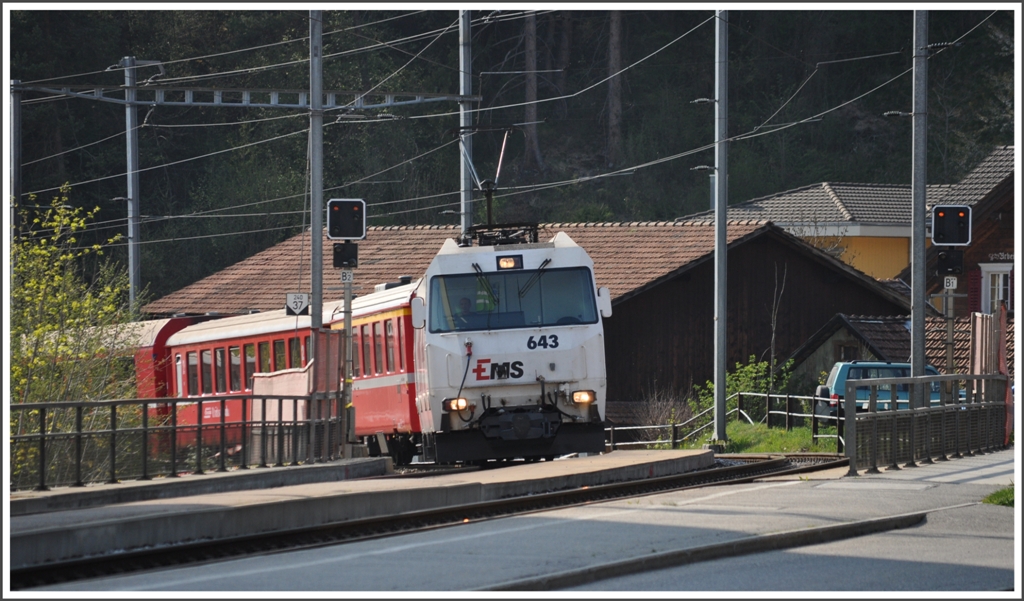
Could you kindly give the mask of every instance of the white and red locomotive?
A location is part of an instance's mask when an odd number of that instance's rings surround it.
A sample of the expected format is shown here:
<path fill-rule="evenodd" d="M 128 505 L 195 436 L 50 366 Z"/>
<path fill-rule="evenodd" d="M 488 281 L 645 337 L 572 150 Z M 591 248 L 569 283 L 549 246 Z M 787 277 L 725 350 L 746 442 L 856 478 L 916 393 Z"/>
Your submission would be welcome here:
<path fill-rule="evenodd" d="M 355 434 L 370 444 L 371 454 L 388 453 L 401 465 L 419 455 L 422 460 L 449 463 L 518 458 L 537 459 L 578 452 L 597 453 L 605 449 L 603 422 L 606 387 L 602 317 L 612 314 L 608 290 L 595 288 L 592 259 L 564 233 L 558 233 L 548 242 L 465 247 L 447 239 L 421 279 L 392 285 L 352 301 L 353 371 L 352 401 L 355 408 Z M 252 420 L 239 397 L 251 393 L 254 374 L 306 368 L 310 352 L 310 317 L 286 315 L 282 310 L 206 321 L 183 328 L 166 340 L 166 396 L 180 397 L 177 424 L 195 424 L 201 410 L 203 423 L 220 422 L 222 406 L 228 423 Z M 324 303 L 322 324 L 332 329 L 344 330 L 341 302 Z"/>

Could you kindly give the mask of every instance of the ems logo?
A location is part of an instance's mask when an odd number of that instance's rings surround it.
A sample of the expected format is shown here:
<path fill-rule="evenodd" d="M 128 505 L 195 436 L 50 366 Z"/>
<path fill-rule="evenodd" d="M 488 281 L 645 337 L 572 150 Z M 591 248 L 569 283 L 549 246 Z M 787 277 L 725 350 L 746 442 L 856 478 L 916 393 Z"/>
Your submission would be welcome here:
<path fill-rule="evenodd" d="M 476 376 L 476 381 L 508 379 L 510 378 L 517 379 L 523 376 L 523 361 L 506 362 L 502 363 L 493 362 L 489 359 L 478 359 L 476 367 L 472 371 Z"/>

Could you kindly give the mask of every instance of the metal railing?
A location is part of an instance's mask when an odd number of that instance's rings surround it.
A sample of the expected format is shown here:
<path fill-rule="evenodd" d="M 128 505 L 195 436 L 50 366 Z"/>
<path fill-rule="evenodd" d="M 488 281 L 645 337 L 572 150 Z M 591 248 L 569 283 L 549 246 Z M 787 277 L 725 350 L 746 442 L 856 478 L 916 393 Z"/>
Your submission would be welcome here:
<path fill-rule="evenodd" d="M 1009 429 L 1006 398 L 1007 376 L 954 374 L 911 378 L 891 378 L 847 381 L 843 406 L 846 416 L 855 415 L 855 419 L 845 419 L 846 439 L 854 443 L 846 445 L 846 454 L 849 459 L 851 476 L 866 467 L 867 473 L 878 473 L 880 466 L 896 469 L 924 464 L 1005 448 Z M 929 401 L 921 406 L 915 406 L 906 399 L 899 399 L 897 389 L 905 385 L 910 400 L 921 387 Z M 865 411 L 854 406 L 864 404 L 864 399 L 856 399 L 857 387 L 870 389 Z M 930 399 L 932 386 L 936 382 L 940 383 L 938 399 Z M 881 387 L 888 387 L 887 395 L 879 395 Z M 884 409 L 879 407 L 879 401 L 888 404 Z"/>
<path fill-rule="evenodd" d="M 672 449 L 677 449 L 686 440 L 694 437 L 701 432 L 712 426 L 713 422 L 709 416 L 714 410 L 713 406 L 682 422 L 658 425 L 620 426 L 611 425 L 605 429 L 606 435 L 606 448 L 613 451 L 619 448 L 640 447 L 659 447 L 667 445 Z M 617 437 L 617 433 L 628 433 L 632 434 L 651 431 L 658 432 L 656 439 L 630 440 L 622 440 Z M 734 414 L 737 419 L 746 419 L 750 424 L 754 421 L 743 410 L 742 400 L 739 400 L 737 408 L 727 411 L 727 417 Z M 727 398 L 727 402 L 742 395 L 748 393 L 735 393 Z M 661 431 L 669 431 L 669 438 L 661 438 Z M 706 419 L 705 423 L 700 423 L 702 417 Z"/>
<path fill-rule="evenodd" d="M 352 442 L 351 408 L 344 410 L 340 394 L 290 397 L 241 395 L 207 398 L 134 399 L 16 404 L 10 405 L 10 490 L 47 490 L 52 486 L 84 486 L 91 483 L 137 480 L 257 467 L 272 467 L 334 460 L 343 456 L 345 443 Z M 194 416 L 181 423 L 184 412 Z M 241 411 L 233 418 L 229 415 L 232 410 Z"/>

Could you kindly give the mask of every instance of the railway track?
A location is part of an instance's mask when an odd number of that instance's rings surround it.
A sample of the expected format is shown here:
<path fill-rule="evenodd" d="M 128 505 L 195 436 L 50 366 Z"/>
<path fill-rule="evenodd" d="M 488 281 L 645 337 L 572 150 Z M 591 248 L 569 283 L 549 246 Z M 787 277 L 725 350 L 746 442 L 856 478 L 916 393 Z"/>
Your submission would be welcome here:
<path fill-rule="evenodd" d="M 806 472 L 846 465 L 846 460 L 830 456 L 803 455 L 790 457 L 774 456 L 718 460 L 715 467 L 688 473 L 562 490 L 460 506 L 445 507 L 374 518 L 350 521 L 308 529 L 176 546 L 172 548 L 144 550 L 10 571 L 11 591 L 81 580 L 311 548 L 429 530 L 454 525 L 551 510 L 610 500 L 655 494 L 677 490 L 749 482 L 762 477 Z M 412 470 L 404 477 L 418 477 L 441 473 L 441 470 Z"/>

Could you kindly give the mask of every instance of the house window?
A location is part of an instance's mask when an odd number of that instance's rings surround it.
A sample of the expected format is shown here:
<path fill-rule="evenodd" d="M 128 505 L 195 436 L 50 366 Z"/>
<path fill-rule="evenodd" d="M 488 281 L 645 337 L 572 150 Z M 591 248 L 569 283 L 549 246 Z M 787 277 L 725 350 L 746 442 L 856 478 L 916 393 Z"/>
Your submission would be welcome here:
<path fill-rule="evenodd" d="M 859 346 L 855 344 L 841 343 L 837 343 L 835 346 L 835 362 L 847 362 L 860 359 L 859 352 Z"/>
<path fill-rule="evenodd" d="M 1012 310 L 1011 296 L 1012 276 L 1013 264 L 1009 263 L 978 264 L 982 272 L 981 291 L 981 303 L 980 307 L 983 312 L 991 314 L 997 312 L 1001 302 L 1006 301 L 1008 309 Z"/>

